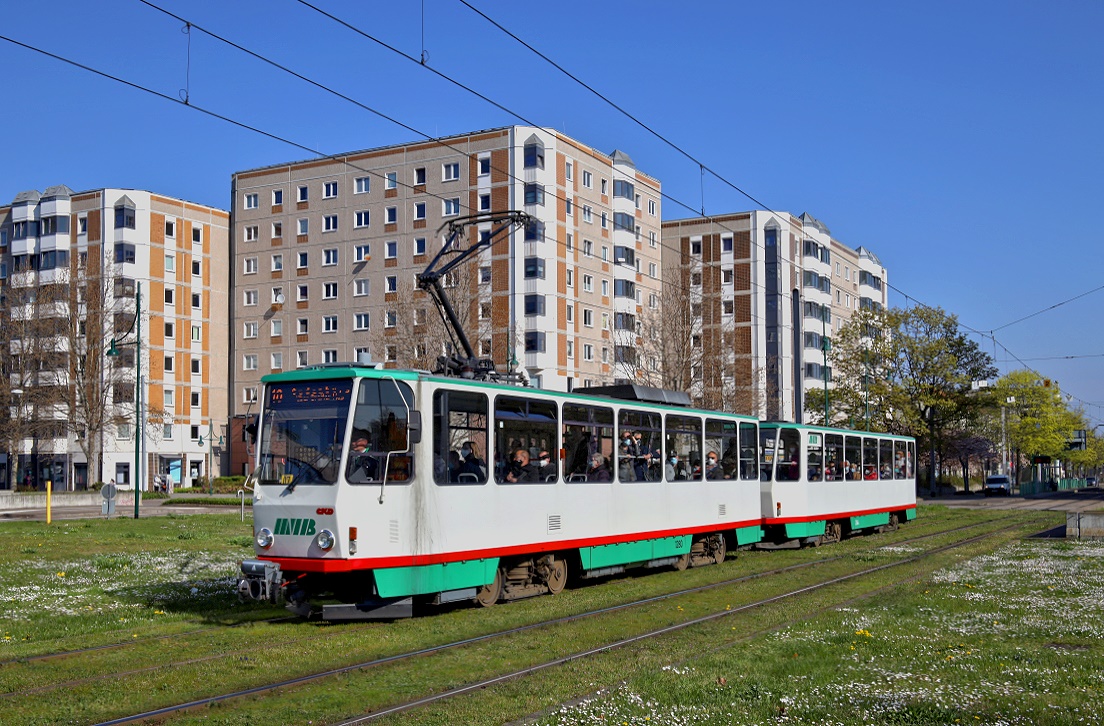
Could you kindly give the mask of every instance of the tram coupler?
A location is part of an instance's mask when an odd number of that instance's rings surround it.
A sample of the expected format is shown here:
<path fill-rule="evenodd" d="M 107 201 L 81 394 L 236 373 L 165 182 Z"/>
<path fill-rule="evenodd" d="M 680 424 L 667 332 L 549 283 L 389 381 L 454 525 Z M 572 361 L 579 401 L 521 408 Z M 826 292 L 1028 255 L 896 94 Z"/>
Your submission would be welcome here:
<path fill-rule="evenodd" d="M 259 560 L 244 560 L 241 564 L 242 575 L 238 583 L 238 593 L 241 601 L 250 600 L 275 604 L 279 601 L 282 595 L 282 587 L 283 577 L 279 563 Z"/>

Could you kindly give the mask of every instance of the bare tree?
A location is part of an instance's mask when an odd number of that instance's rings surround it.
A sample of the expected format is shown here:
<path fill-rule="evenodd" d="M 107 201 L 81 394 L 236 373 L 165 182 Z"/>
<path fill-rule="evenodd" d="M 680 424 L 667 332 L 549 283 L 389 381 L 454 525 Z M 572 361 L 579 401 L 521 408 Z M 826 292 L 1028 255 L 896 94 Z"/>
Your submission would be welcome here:
<path fill-rule="evenodd" d="M 417 288 L 413 275 L 399 276 L 395 292 L 386 293 L 381 319 L 372 321 L 369 343 L 375 357 L 384 361 L 389 367 L 434 370 L 438 367 L 438 357 L 455 351 L 451 333 L 429 294 Z M 489 304 L 489 300 L 481 301 L 477 267 L 473 265 L 460 265 L 442 281 L 459 324 L 469 339 L 477 355 L 481 355 L 481 341 L 489 337 L 490 316 L 482 317 L 480 313 L 482 305 Z"/>

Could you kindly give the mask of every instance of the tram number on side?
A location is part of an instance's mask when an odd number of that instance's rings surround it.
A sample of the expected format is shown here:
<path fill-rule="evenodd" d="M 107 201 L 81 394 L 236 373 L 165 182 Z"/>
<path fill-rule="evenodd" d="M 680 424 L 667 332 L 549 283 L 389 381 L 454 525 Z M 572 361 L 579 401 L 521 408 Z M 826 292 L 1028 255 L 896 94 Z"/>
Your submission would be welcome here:
<path fill-rule="evenodd" d="M 280 483 L 283 485 L 290 485 L 294 479 L 294 474 L 287 473 L 280 476 Z"/>

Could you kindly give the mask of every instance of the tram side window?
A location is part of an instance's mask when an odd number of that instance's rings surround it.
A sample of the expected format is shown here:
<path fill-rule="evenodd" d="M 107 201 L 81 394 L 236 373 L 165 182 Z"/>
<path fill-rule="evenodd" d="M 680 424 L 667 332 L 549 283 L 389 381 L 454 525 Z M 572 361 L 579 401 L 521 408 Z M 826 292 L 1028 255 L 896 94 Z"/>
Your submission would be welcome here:
<path fill-rule="evenodd" d="M 825 473 L 824 477 L 825 481 L 843 480 L 844 476 L 843 467 L 844 455 L 843 436 L 838 434 L 827 434 L 825 437 L 826 446 L 825 459 Z"/>
<path fill-rule="evenodd" d="M 800 434 L 798 429 L 779 429 L 778 462 L 775 471 L 775 481 L 799 481 L 801 477 Z"/>
<path fill-rule="evenodd" d="M 879 441 L 880 477 L 883 480 L 893 480 L 893 475 L 892 469 L 894 460 L 893 453 L 893 442 L 887 439 L 883 439 Z"/>
<path fill-rule="evenodd" d="M 743 422 L 739 424 L 740 438 L 740 479 L 745 480 L 759 480 L 758 461 L 758 428 L 756 424 L 748 422 Z"/>
<path fill-rule="evenodd" d="M 486 483 L 488 476 L 488 467 L 484 457 L 487 450 L 488 397 L 484 394 L 466 391 L 438 390 L 434 395 L 433 417 L 434 421 L 434 479 L 437 484 L 477 485 Z"/>
<path fill-rule="evenodd" d="M 910 440 L 907 444 L 906 461 L 906 478 L 911 479 L 915 477 L 914 467 L 915 457 L 915 442 Z"/>
<path fill-rule="evenodd" d="M 495 477 L 497 482 L 504 484 L 541 482 L 539 456 L 542 451 L 550 453 L 557 449 L 558 410 L 553 401 L 510 396 L 498 396 L 495 400 L 494 422 L 495 440 Z"/>
<path fill-rule="evenodd" d="M 702 480 L 702 420 L 694 416 L 666 415 L 665 479 L 670 480 Z"/>
<path fill-rule="evenodd" d="M 613 428 L 614 416 L 612 408 L 567 404 L 563 405 L 563 439 L 566 455 L 564 473 L 568 481 L 583 482 L 587 481 L 600 482 L 612 481 L 611 457 L 613 450 Z"/>
<path fill-rule="evenodd" d="M 410 482 L 413 476 L 413 459 L 407 434 L 408 412 L 414 405 L 413 395 L 407 384 L 391 379 L 362 379 L 358 390 L 356 407 L 354 411 L 346 478 L 351 483 L 378 483 L 386 477 L 388 483 Z"/>
<path fill-rule="evenodd" d="M 863 438 L 862 442 L 863 446 L 862 477 L 865 480 L 876 480 L 878 477 L 878 440 L 873 438 Z"/>
<path fill-rule="evenodd" d="M 902 441 L 893 441 L 894 453 L 893 477 L 898 480 L 906 478 L 906 443 Z"/>
<path fill-rule="evenodd" d="M 765 482 L 772 480 L 774 471 L 774 463 L 776 458 L 777 438 L 778 433 L 776 429 L 761 428 L 759 432 L 759 449 L 761 457 L 760 466 L 760 480 Z"/>
<path fill-rule="evenodd" d="M 707 480 L 726 480 L 739 479 L 740 463 L 739 422 L 714 419 L 707 419 L 705 445 L 706 456 L 704 473 Z"/>
<path fill-rule="evenodd" d="M 619 461 L 618 466 L 619 480 L 624 482 L 637 481 L 660 481 L 662 477 L 662 456 L 660 444 L 662 440 L 661 419 L 659 414 L 625 408 L 618 413 L 619 438 Z M 628 466 L 631 462 L 631 472 Z"/>
<path fill-rule="evenodd" d="M 861 458 L 862 454 L 861 439 L 855 436 L 846 436 L 845 443 L 844 478 L 847 480 L 861 479 Z"/>
<path fill-rule="evenodd" d="M 807 480 L 811 482 L 818 482 L 822 480 L 824 465 L 824 454 L 821 434 L 815 433 L 808 433 L 808 446 L 806 458 L 807 462 Z"/>

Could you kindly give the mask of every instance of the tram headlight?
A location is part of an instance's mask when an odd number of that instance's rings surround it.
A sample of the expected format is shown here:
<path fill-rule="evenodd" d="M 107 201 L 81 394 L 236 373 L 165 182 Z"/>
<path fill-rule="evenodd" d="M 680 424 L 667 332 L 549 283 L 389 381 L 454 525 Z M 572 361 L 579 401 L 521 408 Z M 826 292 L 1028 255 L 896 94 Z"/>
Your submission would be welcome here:
<path fill-rule="evenodd" d="M 321 550 L 326 551 L 332 549 L 335 543 L 335 536 L 329 529 L 322 529 L 316 536 L 315 543 Z"/>
<path fill-rule="evenodd" d="M 263 528 L 258 531 L 255 537 L 255 541 L 258 547 L 265 549 L 269 548 L 273 543 L 274 539 L 272 531 L 267 528 Z"/>

